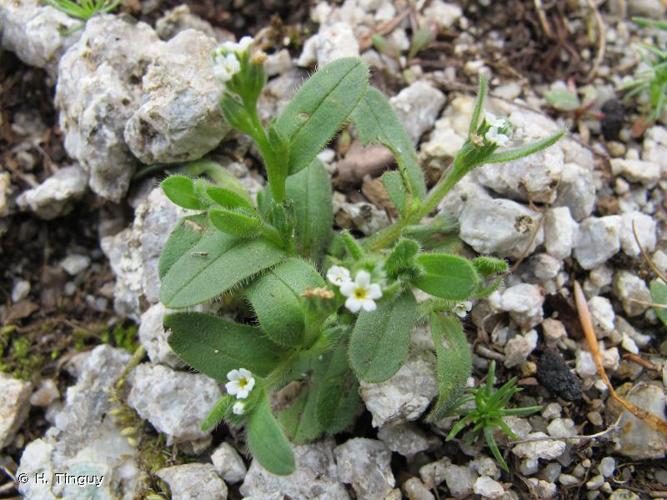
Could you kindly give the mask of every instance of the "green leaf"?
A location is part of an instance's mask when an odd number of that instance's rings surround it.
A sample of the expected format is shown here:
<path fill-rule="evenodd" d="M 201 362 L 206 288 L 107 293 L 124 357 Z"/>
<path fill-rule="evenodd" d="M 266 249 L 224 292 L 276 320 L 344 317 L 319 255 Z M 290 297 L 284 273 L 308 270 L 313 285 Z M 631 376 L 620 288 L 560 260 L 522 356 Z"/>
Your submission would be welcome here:
<path fill-rule="evenodd" d="M 381 92 L 373 88 L 369 88 L 364 97 L 354 111 L 351 117 L 357 127 L 361 141 L 364 145 L 370 143 L 381 143 L 391 151 L 395 158 L 404 181 L 413 195 L 419 199 L 424 199 L 426 192 L 426 187 L 423 172 L 418 162 L 417 155 L 411 140 L 387 99 Z"/>
<path fill-rule="evenodd" d="M 358 318 L 350 339 L 349 351 L 350 365 L 359 379 L 369 382 L 381 382 L 388 379 L 398 370 L 408 354 L 411 331 L 417 319 L 418 313 L 416 301 L 410 291 L 406 291 L 393 302 L 380 303 L 375 311 L 371 312 L 362 311 Z"/>
<path fill-rule="evenodd" d="M 565 133 L 564 131 L 559 131 L 546 138 L 536 141 L 520 147 L 515 148 L 492 153 L 492 154 L 483 160 L 482 164 L 503 163 L 519 159 L 533 154 L 549 147 L 558 141 Z"/>
<path fill-rule="evenodd" d="M 460 322 L 456 317 L 432 314 L 430 320 L 431 333 L 436 349 L 436 371 L 438 383 L 438 399 L 436 404 L 429 415 L 429 421 L 436 421 L 442 419 L 450 410 L 456 406 L 458 400 L 464 393 L 468 379 L 471 374 L 472 364 L 471 351 Z"/>
<path fill-rule="evenodd" d="M 200 195 L 195 188 L 193 179 L 185 176 L 177 175 L 171 175 L 161 182 L 161 186 L 167 198 L 175 204 L 186 209 L 201 210 L 206 208 L 206 203 L 202 200 Z"/>
<path fill-rule="evenodd" d="M 277 475 L 289 475 L 295 471 L 295 460 L 292 448 L 278 422 L 273 415 L 267 398 L 263 397 L 259 403 L 253 410 L 248 420 L 247 427 L 247 444 L 254 458 L 268 471 Z"/>
<path fill-rule="evenodd" d="M 161 279 L 165 276 L 173 264 L 200 241 L 209 229 L 208 220 L 206 214 L 199 214 L 182 218 L 177 224 L 170 235 L 160 255 L 158 266 L 158 272 Z"/>
<path fill-rule="evenodd" d="M 478 286 L 479 278 L 472 264 L 466 259 L 458 256 L 435 253 L 420 254 L 416 260 L 423 270 L 423 274 L 413 280 L 413 284 L 418 288 L 432 295 L 451 300 L 463 300 L 472 296 Z"/>
<path fill-rule="evenodd" d="M 211 208 L 208 212 L 210 222 L 215 228 L 228 234 L 240 238 L 250 238 L 256 236 L 261 231 L 262 223 L 258 217 L 251 213 L 242 209 Z"/>
<path fill-rule="evenodd" d="M 343 125 L 364 95 L 368 84 L 368 68 L 359 58 L 343 58 L 332 62 L 320 70 L 304 83 L 302 87 L 277 120 L 276 127 L 280 133 L 290 144 L 289 174 L 294 174 L 307 167 L 315 157 Z"/>
<path fill-rule="evenodd" d="M 230 322 L 209 314 L 190 312 L 188 313 L 175 313 L 167 316 L 164 321 L 164 327 L 171 331 L 168 342 L 176 354 L 193 368 L 221 382 L 226 382 L 227 373 L 234 369 L 245 368 L 260 376 L 266 376 L 275 368 L 282 358 L 283 350 L 264 336 L 258 328 Z"/>
<path fill-rule="evenodd" d="M 330 178 L 323 164 L 315 158 L 308 167 L 287 179 L 286 187 L 287 197 L 293 201 L 296 220 L 295 232 L 297 248 L 302 256 L 313 259 L 318 262 L 331 237 L 333 222 L 332 192 Z"/>
<path fill-rule="evenodd" d="M 415 259 L 420 248 L 419 244 L 413 240 L 404 238 L 398 241 L 385 261 L 384 268 L 388 278 L 391 280 L 395 280 L 403 276 L 417 277 L 419 274 L 419 268 L 415 261 Z"/>
<path fill-rule="evenodd" d="M 246 192 L 239 192 L 229 187 L 209 186 L 206 191 L 209 198 L 219 205 L 227 209 L 244 208 L 250 210 L 254 209 L 250 198 Z"/>
<path fill-rule="evenodd" d="M 481 114 L 488 90 L 488 83 L 486 77 L 482 74 L 480 74 L 477 95 L 469 126 L 468 137 L 468 141 L 477 132 L 481 115 Z"/>
<path fill-rule="evenodd" d="M 660 305 L 667 305 L 667 286 L 662 282 L 658 280 L 655 280 L 650 283 L 650 291 L 653 303 Z M 667 326 L 667 309 L 659 307 L 654 308 L 656 315 L 660 320 L 663 324 Z"/>
<path fill-rule="evenodd" d="M 558 110 L 568 112 L 578 110 L 581 106 L 581 102 L 576 92 L 568 90 L 561 90 L 556 89 L 549 91 L 545 94 L 545 98 L 551 106 Z"/>
<path fill-rule="evenodd" d="M 235 396 L 225 395 L 218 400 L 208 414 L 200 426 L 201 432 L 208 432 L 217 426 L 221 422 L 236 400 Z"/>
<path fill-rule="evenodd" d="M 249 240 L 239 239 L 222 232 L 209 228 L 205 234 L 175 260 L 174 252 L 170 252 L 168 269 L 162 277 L 160 300 L 165 306 L 175 309 L 195 305 L 212 299 L 240 285 L 259 273 L 278 264 L 285 256 L 283 251 L 274 245 L 263 239 Z M 179 245 L 177 250 L 183 250 L 186 245 Z"/>
<path fill-rule="evenodd" d="M 414 33 L 412 38 L 408 55 L 408 59 L 412 59 L 422 50 L 434 40 L 434 34 L 432 29 L 428 27 L 419 27 Z"/>
<path fill-rule="evenodd" d="M 405 216 L 407 207 L 406 205 L 407 195 L 403 181 L 399 172 L 395 171 L 387 171 L 381 176 L 381 180 L 386 191 L 393 205 L 401 216 Z"/>
<path fill-rule="evenodd" d="M 509 266 L 505 260 L 487 256 L 480 256 L 472 260 L 473 265 L 480 275 L 485 276 L 485 277 L 494 274 L 498 274 L 507 272 Z"/>
<path fill-rule="evenodd" d="M 291 258 L 269 271 L 254 283 L 247 291 L 248 298 L 257 316 L 260 325 L 270 339 L 281 345 L 292 347 L 297 347 L 301 345 L 304 339 L 305 329 L 305 313 L 301 295 L 307 289 L 317 287 L 323 287 L 325 283 L 317 271 L 309 263 L 297 258 Z"/>

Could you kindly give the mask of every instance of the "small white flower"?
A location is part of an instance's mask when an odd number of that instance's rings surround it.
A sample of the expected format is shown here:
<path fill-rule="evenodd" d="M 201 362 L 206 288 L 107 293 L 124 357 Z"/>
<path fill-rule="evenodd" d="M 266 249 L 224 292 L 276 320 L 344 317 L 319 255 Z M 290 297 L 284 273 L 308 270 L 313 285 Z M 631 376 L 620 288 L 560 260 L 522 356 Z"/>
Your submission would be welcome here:
<path fill-rule="evenodd" d="M 484 136 L 487 141 L 503 148 L 509 142 L 511 133 L 511 123 L 505 118 L 499 118 L 487 111 L 485 114 L 485 120 L 490 127 Z"/>
<path fill-rule="evenodd" d="M 368 312 L 374 311 L 376 308 L 375 300 L 382 297 L 382 292 L 379 284 L 370 284 L 371 275 L 366 271 L 358 271 L 354 282 L 348 281 L 342 284 L 340 288 L 341 293 L 348 298 L 345 303 L 345 307 L 352 312 L 356 313 L 363 309 Z"/>
<path fill-rule="evenodd" d="M 455 314 L 461 318 L 465 318 L 468 312 L 471 310 L 472 306 L 472 302 L 470 301 L 465 301 L 459 303 L 454 306 L 453 311 Z"/>
<path fill-rule="evenodd" d="M 224 54 L 219 51 L 215 51 L 213 58 L 213 72 L 215 77 L 222 82 L 225 83 L 232 79 L 233 76 L 239 72 L 241 68 L 239 60 L 235 54 Z"/>
<path fill-rule="evenodd" d="M 236 415 L 243 415 L 245 412 L 245 403 L 241 401 L 237 401 L 232 407 L 232 412 Z"/>
<path fill-rule="evenodd" d="M 345 283 L 351 281 L 350 271 L 345 267 L 333 265 L 327 272 L 327 279 L 333 284 L 339 287 Z"/>
<path fill-rule="evenodd" d="M 238 43 L 233 42 L 229 41 L 223 43 L 221 47 L 222 51 L 226 53 L 235 53 L 239 54 L 247 51 L 254 41 L 252 37 L 248 36 L 245 36 L 240 39 Z"/>
<path fill-rule="evenodd" d="M 509 136 L 499 131 L 499 129 L 495 127 L 491 127 L 485 134 L 485 139 L 489 142 L 495 144 L 500 147 L 504 147 L 509 142 L 510 138 Z"/>
<path fill-rule="evenodd" d="M 236 370 L 231 370 L 227 375 L 229 382 L 225 384 L 225 388 L 230 395 L 235 395 L 239 399 L 246 399 L 252 390 L 255 384 L 255 380 L 251 372 L 243 368 Z"/>

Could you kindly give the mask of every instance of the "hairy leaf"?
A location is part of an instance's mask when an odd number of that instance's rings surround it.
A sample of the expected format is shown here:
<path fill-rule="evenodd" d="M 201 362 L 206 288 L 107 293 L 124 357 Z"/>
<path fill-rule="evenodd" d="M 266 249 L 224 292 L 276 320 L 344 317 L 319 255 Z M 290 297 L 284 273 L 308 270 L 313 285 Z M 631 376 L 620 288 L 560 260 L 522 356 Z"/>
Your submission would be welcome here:
<path fill-rule="evenodd" d="M 317 271 L 309 264 L 303 260 L 296 258 L 291 258 L 266 273 L 249 288 L 247 294 L 261 326 L 271 340 L 285 346 L 298 347 L 303 342 L 305 330 L 305 313 L 301 295 L 308 288 L 320 287 L 324 286 L 324 281 Z"/>
<path fill-rule="evenodd" d="M 203 432 L 208 432 L 215 428 L 224 418 L 236 400 L 235 396 L 229 395 L 225 395 L 217 401 L 209 412 L 207 416 L 201 424 L 200 427 Z"/>
<path fill-rule="evenodd" d="M 206 208 L 206 203 L 201 199 L 201 195 L 196 191 L 193 179 L 185 176 L 177 175 L 171 175 L 161 182 L 161 186 L 167 198 L 175 204 L 186 209 L 201 210 Z"/>
<path fill-rule="evenodd" d="M 230 209 L 240 208 L 244 208 L 249 210 L 253 210 L 253 206 L 248 193 L 227 187 L 216 186 L 212 185 L 207 188 L 206 192 L 210 199 L 222 207 Z"/>
<path fill-rule="evenodd" d="M 456 404 L 460 396 L 464 393 L 467 381 L 471 374 L 472 362 L 470 348 L 460 322 L 456 317 L 432 314 L 430 321 L 431 333 L 436 349 L 436 371 L 438 383 L 438 399 L 436 404 L 429 415 L 430 421 L 437 421 L 444 417 Z"/>
<path fill-rule="evenodd" d="M 277 475 L 288 475 L 295 471 L 295 461 L 292 448 L 278 422 L 272 413 L 268 400 L 264 397 L 252 411 L 247 424 L 247 444 L 254 458 L 268 471 Z"/>
<path fill-rule="evenodd" d="M 358 381 L 351 370 L 347 356 L 347 343 L 341 341 L 333 351 L 329 353 L 328 365 L 323 372 L 320 389 L 317 395 L 317 405 L 316 412 L 319 423 L 327 433 L 334 434 L 342 431 L 354 422 L 359 410 L 361 401 L 358 390 Z"/>
<path fill-rule="evenodd" d="M 404 183 L 399 172 L 395 171 L 387 171 L 382 175 L 381 180 L 386 191 L 392 203 L 400 215 L 404 216 L 407 208 L 406 205 L 407 197 Z"/>
<path fill-rule="evenodd" d="M 208 211 L 210 223 L 217 229 L 230 235 L 240 238 L 248 238 L 256 236 L 260 231 L 262 223 L 258 217 L 250 212 L 242 209 L 213 208 Z"/>
<path fill-rule="evenodd" d="M 420 248 L 419 244 L 415 241 L 410 239 L 405 238 L 398 241 L 385 261 L 384 268 L 388 278 L 394 280 L 404 275 L 416 277 L 419 272 L 418 266 L 416 264 L 415 259 Z"/>
<path fill-rule="evenodd" d="M 667 305 L 667 286 L 662 282 L 658 280 L 655 280 L 650 283 L 650 291 L 653 303 L 658 305 L 663 306 Z M 660 307 L 654 307 L 657 316 L 664 325 L 667 325 L 667 309 Z"/>
<path fill-rule="evenodd" d="M 343 125 L 366 92 L 368 81 L 368 68 L 359 58 L 343 58 L 332 62 L 320 70 L 304 83 L 297 94 L 277 119 L 276 126 L 281 135 L 289 141 L 290 146 L 289 173 L 294 174 L 307 167 L 315 157 Z"/>
<path fill-rule="evenodd" d="M 377 89 L 369 88 L 366 94 L 352 114 L 352 118 L 358 129 L 361 141 L 365 144 L 373 142 L 378 142 L 390 149 L 398 164 L 399 168 L 413 195 L 419 199 L 424 199 L 426 192 L 426 187 L 423 172 L 418 162 L 417 155 L 412 142 L 405 129 L 393 110 L 387 98 Z"/>
<path fill-rule="evenodd" d="M 432 295 L 451 300 L 463 300 L 470 297 L 475 291 L 479 282 L 479 278 L 473 265 L 466 259 L 458 256 L 435 253 L 428 253 L 417 256 L 417 263 L 422 267 L 423 273 L 412 282 L 415 286 Z"/>
<path fill-rule="evenodd" d="M 210 228 L 192 247 L 188 249 L 168 267 L 168 271 L 163 275 L 160 296 L 161 302 L 168 307 L 176 309 L 191 306 L 211 299 L 243 283 L 250 278 L 265 270 L 278 264 L 284 257 L 283 251 L 263 239 L 249 240 L 239 239 Z M 170 261 L 174 260 L 172 254 Z M 184 248 L 180 245 L 179 250 Z"/>
<path fill-rule="evenodd" d="M 389 378 L 398 370 L 408 354 L 409 347 L 410 333 L 417 319 L 418 313 L 416 301 L 410 291 L 406 291 L 395 300 L 391 302 L 380 303 L 375 311 L 371 312 L 362 311 L 358 318 L 350 339 L 349 352 L 350 364 L 359 379 L 369 382 L 381 382 Z"/>
<path fill-rule="evenodd" d="M 173 264 L 200 241 L 209 229 L 208 220 L 206 214 L 199 214 L 182 218 L 177 224 L 170 235 L 160 255 L 158 266 L 158 272 L 161 279 L 165 276 Z"/>
<path fill-rule="evenodd" d="M 229 371 L 243 367 L 260 376 L 266 376 L 274 369 L 281 359 L 282 349 L 265 337 L 258 328 L 235 323 L 204 313 L 188 312 L 190 313 L 175 313 L 167 316 L 164 321 L 165 328 L 172 331 L 169 337 L 169 344 L 177 355 L 196 370 L 224 383 Z"/>

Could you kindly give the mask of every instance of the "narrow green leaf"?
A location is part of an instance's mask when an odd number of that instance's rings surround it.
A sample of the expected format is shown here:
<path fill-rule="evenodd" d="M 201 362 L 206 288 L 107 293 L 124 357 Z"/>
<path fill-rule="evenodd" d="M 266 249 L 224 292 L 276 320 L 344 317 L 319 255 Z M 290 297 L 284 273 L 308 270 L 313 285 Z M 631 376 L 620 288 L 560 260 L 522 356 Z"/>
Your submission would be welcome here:
<path fill-rule="evenodd" d="M 473 265 L 480 275 L 485 276 L 485 277 L 494 274 L 498 274 L 507 272 L 509 266 L 505 260 L 487 256 L 480 256 L 472 260 Z"/>
<path fill-rule="evenodd" d="M 406 291 L 393 302 L 386 302 L 379 304 L 376 310 L 372 312 L 362 311 L 358 318 L 350 339 L 349 351 L 350 365 L 359 379 L 369 382 L 381 382 L 388 379 L 398 370 L 408 354 L 411 331 L 417 319 L 418 313 L 416 301 L 410 291 Z"/>
<path fill-rule="evenodd" d="M 438 383 L 438 399 L 436 404 L 429 414 L 429 421 L 438 421 L 457 405 L 458 400 L 464 393 L 467 381 L 471 374 L 472 364 L 471 351 L 460 322 L 456 317 L 432 314 L 430 320 L 431 333 L 436 349 L 436 371 Z"/>
<path fill-rule="evenodd" d="M 574 111 L 580 108 L 582 104 L 576 92 L 576 91 L 554 89 L 545 93 L 544 97 L 551 106 L 558 110 L 567 112 Z"/>
<path fill-rule="evenodd" d="M 416 259 L 418 264 L 422 267 L 423 273 L 412 282 L 416 287 L 432 295 L 451 300 L 463 300 L 469 298 L 475 291 L 479 282 L 479 278 L 472 264 L 466 259 L 458 256 L 435 253 L 420 254 Z"/>
<path fill-rule="evenodd" d="M 403 181 L 399 172 L 395 171 L 387 171 L 382 175 L 381 180 L 386 191 L 392 203 L 398 212 L 400 216 L 405 216 L 406 208 L 407 195 Z"/>
<path fill-rule="evenodd" d="M 206 203 L 201 199 L 200 194 L 196 192 L 193 179 L 185 176 L 177 175 L 173 175 L 168 177 L 161 182 L 161 186 L 167 198 L 175 204 L 186 209 L 201 210 L 206 208 Z"/>
<path fill-rule="evenodd" d="M 352 114 L 351 118 L 357 127 L 361 141 L 365 144 L 376 142 L 382 144 L 390 150 L 395 157 L 404 181 L 414 196 L 419 199 L 424 199 L 426 192 L 426 187 L 423 173 L 418 161 L 414 146 L 411 140 L 387 99 L 381 92 L 373 88 L 368 88 L 367 92 Z"/>
<path fill-rule="evenodd" d="M 483 164 L 502 163 L 512 161 L 531 155 L 547 148 L 556 143 L 566 132 L 561 130 L 545 138 L 520 147 L 515 148 L 492 153 L 492 154 L 483 160 Z"/>
<path fill-rule="evenodd" d="M 262 223 L 258 217 L 249 212 L 241 209 L 211 208 L 208 212 L 210 223 L 217 229 L 233 236 L 240 238 L 248 238 L 256 236 L 260 231 Z"/>
<path fill-rule="evenodd" d="M 175 313 L 167 316 L 164 321 L 165 328 L 171 331 L 168 342 L 178 356 L 195 369 L 221 382 L 226 382 L 227 373 L 234 369 L 245 368 L 260 376 L 267 376 L 280 362 L 284 350 L 272 342 L 257 328 L 227 321 L 209 314 L 191 312 L 189 313 Z"/>
<path fill-rule="evenodd" d="M 236 399 L 234 396 L 229 395 L 225 395 L 218 400 L 208 414 L 200 426 L 202 432 L 208 432 L 218 426 L 220 422 L 224 419 L 226 413 L 230 410 Z"/>
<path fill-rule="evenodd" d="M 277 475 L 289 475 L 295 471 L 295 460 L 292 448 L 278 422 L 272 413 L 268 400 L 265 396 L 254 409 L 249 417 L 247 425 L 247 444 L 254 458 L 268 471 Z"/>
<path fill-rule="evenodd" d="M 364 95 L 368 84 L 368 68 L 359 58 L 343 58 L 332 62 L 313 75 L 302 87 L 277 120 L 276 127 L 282 136 L 290 142 L 289 174 L 294 174 L 308 166 L 316 156 L 342 126 Z"/>
<path fill-rule="evenodd" d="M 469 126 L 468 137 L 468 141 L 477 131 L 482 111 L 488 88 L 488 83 L 484 75 L 480 73 L 477 96 L 474 107 Z"/>
<path fill-rule="evenodd" d="M 168 271 L 163 275 L 160 293 L 160 301 L 169 308 L 177 309 L 190 306 L 210 300 L 231 289 L 240 285 L 259 273 L 278 264 L 285 256 L 283 251 L 274 245 L 263 239 L 247 240 L 239 239 L 210 228 L 195 244 L 174 261 L 174 255 L 170 255 Z M 178 246 L 181 251 L 183 246 Z"/>
<path fill-rule="evenodd" d="M 653 303 L 660 305 L 667 305 L 667 285 L 660 281 L 655 280 L 650 283 L 650 291 Z M 657 316 L 663 324 L 667 326 L 667 309 L 659 307 L 655 307 L 654 310 Z"/>
<path fill-rule="evenodd" d="M 330 241 L 333 223 L 332 189 L 329 176 L 323 164 L 316 158 L 308 167 L 287 179 L 286 187 L 287 197 L 293 201 L 296 220 L 295 232 L 297 248 L 301 255 L 319 262 L 322 254 Z"/>
<path fill-rule="evenodd" d="M 434 37 L 433 30 L 429 27 L 424 26 L 417 29 L 413 34 L 408 55 L 408 59 L 412 59 L 422 50 L 433 41 Z"/>
<path fill-rule="evenodd" d="M 188 216 L 181 219 L 172 231 L 160 255 L 158 266 L 158 272 L 161 279 L 165 276 L 173 264 L 187 252 L 189 251 L 199 242 L 209 229 L 208 220 L 206 214 L 197 214 L 199 215 Z"/>
<path fill-rule="evenodd" d="M 227 187 L 216 186 L 212 185 L 207 188 L 206 192 L 209 198 L 219 205 L 227 209 L 242 208 L 253 210 L 254 208 L 248 194 L 244 192 L 240 193 L 236 190 L 231 189 Z"/>
<path fill-rule="evenodd" d="M 309 263 L 297 258 L 291 258 L 269 271 L 254 283 L 247 291 L 248 298 L 258 318 L 260 325 L 270 339 L 281 345 L 293 347 L 299 347 L 303 341 L 305 332 L 305 313 L 301 295 L 307 289 L 317 287 L 323 287 L 325 283 L 317 271 Z"/>

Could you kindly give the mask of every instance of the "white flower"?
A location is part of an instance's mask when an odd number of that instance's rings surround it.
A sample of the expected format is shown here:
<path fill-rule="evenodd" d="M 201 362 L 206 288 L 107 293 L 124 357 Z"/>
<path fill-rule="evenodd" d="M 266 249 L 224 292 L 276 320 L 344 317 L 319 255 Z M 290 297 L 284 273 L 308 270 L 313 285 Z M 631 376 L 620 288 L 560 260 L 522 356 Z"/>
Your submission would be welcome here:
<path fill-rule="evenodd" d="M 345 267 L 333 265 L 327 272 L 327 279 L 333 284 L 339 287 L 345 283 L 351 281 L 350 271 Z"/>
<path fill-rule="evenodd" d="M 226 53 L 235 53 L 239 54 L 247 51 L 254 41 L 252 37 L 248 36 L 245 36 L 240 39 L 238 43 L 228 41 L 223 43 L 221 47 L 222 51 Z"/>
<path fill-rule="evenodd" d="M 354 282 L 348 281 L 342 284 L 340 288 L 341 293 L 348 298 L 345 303 L 345 307 L 353 313 L 359 312 L 362 308 L 368 312 L 374 311 L 376 308 L 375 300 L 382 297 L 382 293 L 380 285 L 370 283 L 371 275 L 366 271 L 358 271 Z"/>
<path fill-rule="evenodd" d="M 241 401 L 237 401 L 232 407 L 232 412 L 236 415 L 243 415 L 245 412 L 245 403 Z"/>
<path fill-rule="evenodd" d="M 499 118 L 487 111 L 485 114 L 485 121 L 489 124 L 490 128 L 485 134 L 485 139 L 489 142 L 501 147 L 506 146 L 510 139 L 511 129 L 511 123 L 505 118 Z"/>
<path fill-rule="evenodd" d="M 227 375 L 229 382 L 225 384 L 225 388 L 230 395 L 235 395 L 239 399 L 246 399 L 252 390 L 255 384 L 255 380 L 251 372 L 243 368 L 236 370 L 231 370 Z"/>
<path fill-rule="evenodd" d="M 486 132 L 485 137 L 487 141 L 497 145 L 498 146 L 503 147 L 509 142 L 510 138 L 509 136 L 505 134 L 500 132 L 498 128 L 492 127 Z"/>
<path fill-rule="evenodd" d="M 222 82 L 225 83 L 232 79 L 233 76 L 239 72 L 241 68 L 239 60 L 235 54 L 224 54 L 220 51 L 216 51 L 213 56 L 213 72 L 215 77 Z"/>
<path fill-rule="evenodd" d="M 461 318 L 465 318 L 465 317 L 472 307 L 472 302 L 470 301 L 466 301 L 458 303 L 454 306 L 453 311 L 455 314 Z"/>

